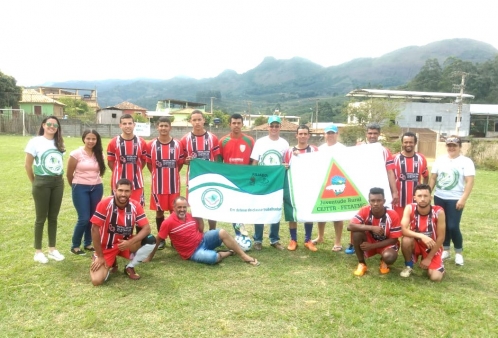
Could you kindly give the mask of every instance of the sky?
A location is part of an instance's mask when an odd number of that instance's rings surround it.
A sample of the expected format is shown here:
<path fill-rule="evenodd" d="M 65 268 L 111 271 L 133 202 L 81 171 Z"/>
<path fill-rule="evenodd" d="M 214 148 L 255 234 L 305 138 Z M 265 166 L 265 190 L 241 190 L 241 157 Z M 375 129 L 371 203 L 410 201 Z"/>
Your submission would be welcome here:
<path fill-rule="evenodd" d="M 94 81 L 98 80 L 147 78 L 168 79 L 178 76 L 187 76 L 199 79 L 215 77 L 228 68 L 240 74 L 256 67 L 268 56 L 283 59 L 302 57 L 325 67 L 341 64 L 356 58 L 377 57 L 407 46 L 420 46 L 445 39 L 468 38 L 486 42 L 498 49 L 495 12 L 491 10 L 489 1 L 435 0 L 404 1 L 382 0 L 331 1 L 323 0 L 254 0 L 248 1 L 226 0 L 118 0 L 93 0 L 81 1 L 55 0 L 26 0 L 22 1 L 2 1 L 0 5 L 0 72 L 15 77 L 18 85 L 27 86 L 74 80 Z"/>

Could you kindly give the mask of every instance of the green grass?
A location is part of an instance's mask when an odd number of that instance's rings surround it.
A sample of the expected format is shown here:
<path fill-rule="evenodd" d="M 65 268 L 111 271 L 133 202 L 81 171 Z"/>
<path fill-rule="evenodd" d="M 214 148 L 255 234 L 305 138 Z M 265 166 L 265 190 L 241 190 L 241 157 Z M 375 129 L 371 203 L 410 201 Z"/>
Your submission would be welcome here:
<path fill-rule="evenodd" d="M 475 187 L 463 216 L 465 266 L 457 268 L 451 261 L 446 264 L 447 272 L 442 283 L 432 283 L 418 267 L 412 277 L 405 279 L 398 277 L 404 263 L 400 256 L 389 275 L 381 276 L 378 272 L 378 256 L 367 260 L 370 270 L 363 278 L 356 278 L 352 273 L 357 263 L 354 256 L 331 252 L 333 227 L 327 223 L 326 232 L 327 243 L 319 245 L 319 252 L 311 253 L 302 246 L 303 226 L 298 227 L 300 246 L 296 252 L 278 252 L 268 245 L 266 228 L 262 252 L 250 252 L 263 264 L 254 269 L 233 256 L 213 267 L 182 260 L 169 246 L 157 254 L 152 263 L 138 265 L 142 280 L 131 281 L 121 272 L 112 276 L 102 287 L 92 287 L 89 277 L 89 256 L 78 257 L 68 253 L 76 215 L 71 199 L 70 189 L 67 184 L 60 216 L 57 247 L 66 256 L 66 260 L 43 265 L 33 262 L 33 237 L 34 207 L 30 192 L 30 185 L 24 170 L 24 148 L 29 138 L 10 136 L 0 136 L 1 185 L 2 193 L 0 248 L 1 269 L 0 274 L 0 337 L 56 337 L 79 336 L 89 337 L 150 336 L 187 337 L 483 337 L 498 336 L 498 289 L 494 269 L 498 257 L 496 229 L 498 210 L 495 206 L 498 172 L 478 171 Z M 80 139 L 67 138 L 67 150 L 72 150 L 81 144 Z M 280 234 L 285 245 L 288 241 L 287 223 L 282 223 Z M 109 174 L 105 179 L 105 191 L 109 194 Z M 232 233 L 231 225 L 222 223 L 218 226 L 226 228 Z M 345 246 L 349 235 L 345 232 L 342 239 Z M 153 224 L 154 212 L 146 211 Z M 119 259 L 120 270 L 124 267 L 124 261 Z M 150 186 L 147 174 L 146 194 Z M 48 241 L 44 233 L 44 247 Z"/>

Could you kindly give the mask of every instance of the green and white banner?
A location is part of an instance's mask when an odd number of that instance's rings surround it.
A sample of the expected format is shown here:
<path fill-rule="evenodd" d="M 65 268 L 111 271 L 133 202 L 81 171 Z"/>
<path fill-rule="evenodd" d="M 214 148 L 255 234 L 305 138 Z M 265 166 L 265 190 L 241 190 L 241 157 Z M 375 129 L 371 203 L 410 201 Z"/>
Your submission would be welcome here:
<path fill-rule="evenodd" d="M 188 200 L 193 216 L 208 219 L 232 223 L 263 224 L 277 223 L 281 220 L 285 170 L 284 166 L 268 166 L 232 165 L 195 159 L 190 162 Z"/>
<path fill-rule="evenodd" d="M 386 201 L 386 205 L 390 204 L 392 199 L 383 154 L 383 147 L 377 143 L 351 147 L 326 149 L 311 153 L 301 154 L 293 157 L 286 179 L 285 196 L 284 201 L 286 221 L 310 222 L 315 221 L 337 221 L 350 219 L 356 214 L 357 210 L 368 203 L 368 192 L 373 187 L 379 187 L 384 189 Z"/>

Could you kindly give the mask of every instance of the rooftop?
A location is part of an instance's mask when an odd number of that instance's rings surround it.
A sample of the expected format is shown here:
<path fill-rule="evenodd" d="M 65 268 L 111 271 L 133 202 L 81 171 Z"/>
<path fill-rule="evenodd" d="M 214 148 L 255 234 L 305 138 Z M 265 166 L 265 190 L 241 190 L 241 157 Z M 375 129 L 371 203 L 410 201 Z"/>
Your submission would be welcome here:
<path fill-rule="evenodd" d="M 368 97 L 389 98 L 409 99 L 428 100 L 440 100 L 448 98 L 453 98 L 455 99 L 460 97 L 460 93 L 451 93 L 429 92 L 406 91 L 394 90 L 366 89 L 355 89 L 347 94 L 346 96 Z M 469 94 L 461 94 L 462 98 L 467 99 L 474 99 L 474 96 Z"/>

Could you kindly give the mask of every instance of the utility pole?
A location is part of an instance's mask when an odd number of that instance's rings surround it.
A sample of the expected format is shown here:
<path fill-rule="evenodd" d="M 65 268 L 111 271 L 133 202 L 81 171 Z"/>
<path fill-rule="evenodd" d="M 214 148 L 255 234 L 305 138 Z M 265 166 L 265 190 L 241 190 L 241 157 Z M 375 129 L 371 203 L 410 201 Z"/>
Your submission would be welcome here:
<path fill-rule="evenodd" d="M 215 97 L 210 97 L 211 101 L 211 106 L 210 111 L 212 117 L 213 114 L 213 100 L 217 98 Z"/>
<path fill-rule="evenodd" d="M 461 84 L 457 85 L 453 85 L 454 90 L 455 89 L 460 89 L 459 96 L 456 100 L 457 105 L 458 103 L 455 133 L 456 136 L 459 136 L 459 132 L 461 124 L 461 117 L 463 102 L 463 96 L 465 85 L 465 79 L 469 74 L 470 73 L 460 72 L 454 72 L 455 75 L 461 75 Z"/>
<path fill-rule="evenodd" d="M 316 130 L 318 125 L 318 103 L 319 99 L 316 99 L 316 109 L 315 116 L 316 122 L 314 130 Z"/>
<path fill-rule="evenodd" d="M 251 127 L 251 107 L 252 101 L 245 101 L 247 104 L 248 114 L 249 118 L 248 127 Z"/>

